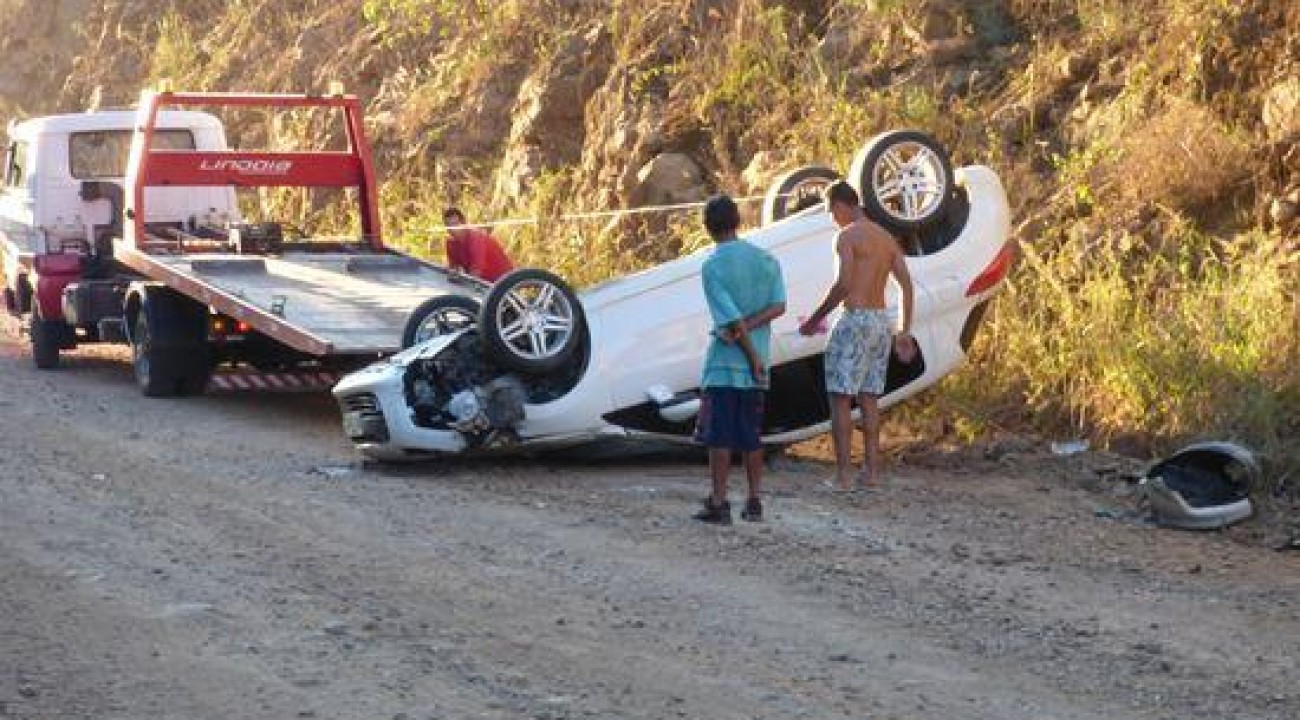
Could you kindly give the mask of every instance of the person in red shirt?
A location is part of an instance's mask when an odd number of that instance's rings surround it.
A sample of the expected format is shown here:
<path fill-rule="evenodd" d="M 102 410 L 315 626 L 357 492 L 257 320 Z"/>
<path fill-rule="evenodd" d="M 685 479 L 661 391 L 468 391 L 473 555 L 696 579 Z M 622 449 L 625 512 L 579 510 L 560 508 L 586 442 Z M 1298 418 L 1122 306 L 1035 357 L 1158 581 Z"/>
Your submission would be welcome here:
<path fill-rule="evenodd" d="M 465 214 L 455 206 L 444 210 L 443 219 L 448 231 L 446 246 L 447 263 L 452 269 L 464 272 L 489 282 L 493 282 L 513 269 L 513 264 L 497 239 L 485 231 L 467 226 Z"/>

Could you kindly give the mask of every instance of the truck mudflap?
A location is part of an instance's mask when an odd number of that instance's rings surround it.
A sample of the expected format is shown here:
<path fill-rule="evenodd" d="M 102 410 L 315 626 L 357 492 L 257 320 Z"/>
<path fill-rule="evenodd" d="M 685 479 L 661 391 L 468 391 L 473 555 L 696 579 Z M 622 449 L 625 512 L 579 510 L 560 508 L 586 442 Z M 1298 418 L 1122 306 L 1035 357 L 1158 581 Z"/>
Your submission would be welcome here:
<path fill-rule="evenodd" d="M 316 392 L 327 391 L 337 383 L 343 373 L 326 371 L 272 372 L 233 370 L 213 374 L 206 389 L 210 393 L 267 392 Z"/>

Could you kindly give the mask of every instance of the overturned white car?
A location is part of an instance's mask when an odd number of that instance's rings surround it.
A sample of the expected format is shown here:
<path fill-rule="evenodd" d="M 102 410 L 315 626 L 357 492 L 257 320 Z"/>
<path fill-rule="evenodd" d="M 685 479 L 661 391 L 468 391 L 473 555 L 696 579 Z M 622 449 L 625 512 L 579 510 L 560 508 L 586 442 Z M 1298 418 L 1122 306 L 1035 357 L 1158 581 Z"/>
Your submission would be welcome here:
<path fill-rule="evenodd" d="M 675 439 L 690 443 L 697 408 L 699 375 L 711 327 L 699 276 L 707 250 L 575 293 L 559 278 L 543 270 L 523 269 L 503 277 L 481 297 L 437 296 L 413 313 L 406 331 L 406 350 L 346 377 L 332 390 L 342 409 L 344 431 L 362 453 L 383 460 L 432 454 L 566 446 L 607 437 Z M 894 231 L 903 242 L 915 288 L 913 332 L 921 352 L 907 364 L 892 358 L 883 405 L 898 402 L 934 384 L 960 364 L 974 337 L 986 306 L 1003 281 L 1013 260 L 1006 195 L 995 172 L 979 165 L 952 170 L 945 150 L 925 135 L 911 130 L 881 134 L 857 154 L 848 178 L 860 190 L 869 215 Z M 808 438 L 829 429 L 829 406 L 823 383 L 823 357 L 827 336 L 803 337 L 798 332 L 799 318 L 813 310 L 835 276 L 834 224 L 810 188 L 826 185 L 836 174 L 823 168 L 800 168 L 777 183 L 765 208 L 765 227 L 741 235 L 777 256 L 786 280 L 789 312 L 773 324 L 771 382 L 763 428 L 765 443 L 783 444 Z"/>

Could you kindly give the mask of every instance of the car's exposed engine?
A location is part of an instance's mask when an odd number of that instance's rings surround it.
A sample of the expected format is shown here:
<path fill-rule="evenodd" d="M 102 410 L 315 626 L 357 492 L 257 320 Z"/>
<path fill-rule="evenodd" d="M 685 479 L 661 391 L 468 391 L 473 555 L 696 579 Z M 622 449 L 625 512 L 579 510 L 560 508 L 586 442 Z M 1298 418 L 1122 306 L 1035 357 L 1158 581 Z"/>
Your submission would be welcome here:
<path fill-rule="evenodd" d="M 504 370 L 487 359 L 478 333 L 471 329 L 434 357 L 414 361 L 407 368 L 404 378 L 405 397 L 417 425 L 433 429 L 452 429 L 462 433 L 473 447 L 508 444 L 514 439 L 516 426 L 524 419 L 524 404 L 541 404 L 560 398 L 572 390 L 582 376 L 583 364 L 577 363 L 545 375 L 526 376 Z"/>

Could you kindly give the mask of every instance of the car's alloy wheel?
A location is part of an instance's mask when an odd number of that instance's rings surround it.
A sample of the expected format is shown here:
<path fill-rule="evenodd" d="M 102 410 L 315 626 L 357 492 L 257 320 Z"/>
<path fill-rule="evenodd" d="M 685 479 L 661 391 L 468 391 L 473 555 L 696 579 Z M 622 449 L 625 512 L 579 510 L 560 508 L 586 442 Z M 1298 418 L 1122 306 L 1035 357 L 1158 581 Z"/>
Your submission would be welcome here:
<path fill-rule="evenodd" d="M 822 203 L 825 188 L 841 178 L 834 170 L 823 166 L 811 165 L 797 168 L 777 178 L 767 190 L 761 210 L 761 221 L 763 225 L 768 225 Z"/>
<path fill-rule="evenodd" d="M 578 298 L 563 280 L 550 272 L 538 269 L 521 269 L 498 279 L 485 299 L 480 314 L 479 329 L 483 336 L 487 350 L 493 360 L 508 368 L 529 373 L 549 372 L 570 362 L 582 339 L 584 318 Z"/>
<path fill-rule="evenodd" d="M 872 219 L 893 230 L 907 232 L 920 230 L 944 217 L 952 193 L 953 173 L 949 156 L 941 145 L 923 132 L 906 130 L 887 132 L 877 136 L 859 151 L 852 164 L 849 176 L 858 186 L 864 208 Z"/>
<path fill-rule="evenodd" d="M 408 348 L 446 334 L 472 326 L 476 322 L 480 309 L 479 303 L 472 298 L 456 295 L 444 295 L 431 298 L 420 305 L 411 313 L 403 330 L 401 343 L 403 348 Z"/>

